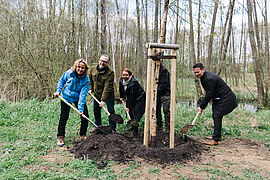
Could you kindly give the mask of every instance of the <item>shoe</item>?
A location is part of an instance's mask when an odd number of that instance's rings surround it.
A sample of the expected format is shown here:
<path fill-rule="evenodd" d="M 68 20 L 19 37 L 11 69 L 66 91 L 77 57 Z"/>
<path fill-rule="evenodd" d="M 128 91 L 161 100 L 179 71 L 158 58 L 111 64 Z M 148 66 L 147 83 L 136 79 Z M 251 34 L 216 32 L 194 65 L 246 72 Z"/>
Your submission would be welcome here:
<path fill-rule="evenodd" d="M 87 136 L 85 135 L 83 135 L 79 138 L 82 140 L 88 139 L 87 138 Z"/>
<path fill-rule="evenodd" d="M 166 127 L 165 129 L 165 133 L 169 133 L 170 131 L 170 127 Z"/>
<path fill-rule="evenodd" d="M 116 130 L 112 130 L 112 134 L 116 134 Z"/>
<path fill-rule="evenodd" d="M 57 146 L 62 147 L 64 146 L 64 140 L 63 142 L 64 138 L 63 136 L 60 136 L 58 137 Z"/>
<path fill-rule="evenodd" d="M 89 133 L 93 133 L 97 131 L 97 128 L 95 128 L 91 130 L 90 129 Z"/>
<path fill-rule="evenodd" d="M 157 126 L 156 130 L 160 131 L 164 130 L 163 129 L 162 125 L 161 127 L 159 126 Z"/>
<path fill-rule="evenodd" d="M 138 127 L 134 127 L 133 134 L 134 136 L 138 135 Z"/>
<path fill-rule="evenodd" d="M 218 145 L 218 142 L 213 140 L 212 140 L 208 142 L 204 142 L 204 144 L 212 146 L 217 145 Z"/>
<path fill-rule="evenodd" d="M 204 137 L 207 139 L 212 140 L 212 137 L 208 136 L 210 137 Z M 222 141 L 222 138 L 219 138 L 218 141 Z"/>

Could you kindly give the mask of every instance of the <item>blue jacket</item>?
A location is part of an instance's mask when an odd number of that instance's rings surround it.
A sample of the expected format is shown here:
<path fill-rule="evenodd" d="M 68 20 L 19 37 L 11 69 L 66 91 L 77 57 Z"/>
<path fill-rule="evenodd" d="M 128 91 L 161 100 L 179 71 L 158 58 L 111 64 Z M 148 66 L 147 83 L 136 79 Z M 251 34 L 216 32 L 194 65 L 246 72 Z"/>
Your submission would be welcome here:
<path fill-rule="evenodd" d="M 84 110 L 84 105 L 86 101 L 86 97 L 88 93 L 90 86 L 90 81 L 88 76 L 80 76 L 76 77 L 76 74 L 70 69 L 64 73 L 58 83 L 57 92 L 60 94 L 62 92 L 62 96 L 68 103 L 78 102 L 78 110 L 81 112 L 85 111 Z M 63 92 L 62 90 L 64 88 Z"/>

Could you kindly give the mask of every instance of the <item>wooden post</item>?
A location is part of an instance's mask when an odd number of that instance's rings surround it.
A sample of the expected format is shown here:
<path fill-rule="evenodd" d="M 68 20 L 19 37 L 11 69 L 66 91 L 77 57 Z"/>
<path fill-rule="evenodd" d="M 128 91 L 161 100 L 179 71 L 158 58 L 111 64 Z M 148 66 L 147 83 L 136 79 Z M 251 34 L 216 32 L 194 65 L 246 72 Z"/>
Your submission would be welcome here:
<path fill-rule="evenodd" d="M 153 60 L 150 58 L 149 57 L 147 64 L 147 81 L 146 94 L 146 98 L 145 115 L 144 133 L 144 143 L 143 143 L 147 148 L 148 146 L 149 132 L 149 128 L 150 112 L 151 92 L 151 87 L 152 85 L 151 81 L 152 75 L 152 66 Z M 148 56 L 151 56 L 152 54 L 152 49 L 150 48 L 148 48 Z"/>
<path fill-rule="evenodd" d="M 170 148 L 174 148 L 174 134 L 175 118 L 175 90 L 176 74 L 176 59 L 172 59 L 171 62 L 171 94 L 170 111 Z M 176 50 L 173 50 L 172 54 L 175 56 L 176 56 Z"/>
<path fill-rule="evenodd" d="M 152 43 L 147 44 L 148 51 L 148 55 L 147 76 L 147 83 L 146 100 L 145 115 L 144 138 L 144 144 L 147 148 L 149 143 L 148 141 L 149 139 L 149 126 L 150 124 L 151 147 L 155 147 L 156 143 L 156 112 L 157 90 L 159 78 L 160 63 L 159 59 L 172 59 L 171 64 L 171 101 L 170 108 L 171 112 L 170 119 L 170 148 L 174 148 L 174 137 L 175 115 L 175 93 L 176 71 L 176 50 L 179 49 L 179 46 L 174 44 L 166 44 Z M 168 49 L 172 49 L 173 56 L 155 56 L 155 61 L 149 56 L 153 56 L 153 48 Z"/>

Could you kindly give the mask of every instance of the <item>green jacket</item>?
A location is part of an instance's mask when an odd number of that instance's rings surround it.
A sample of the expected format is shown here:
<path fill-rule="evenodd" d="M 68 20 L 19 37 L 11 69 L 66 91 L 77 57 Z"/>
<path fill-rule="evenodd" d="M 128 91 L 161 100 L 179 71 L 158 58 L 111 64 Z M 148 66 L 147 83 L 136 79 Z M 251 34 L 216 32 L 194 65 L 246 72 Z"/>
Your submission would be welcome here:
<path fill-rule="evenodd" d="M 105 73 L 100 73 L 97 69 L 97 64 L 94 64 L 90 69 L 90 76 L 89 74 L 90 82 L 90 90 L 92 90 L 97 98 L 102 101 L 106 102 L 108 98 L 112 95 L 114 95 L 114 72 L 111 67 L 107 66 L 105 70 Z"/>

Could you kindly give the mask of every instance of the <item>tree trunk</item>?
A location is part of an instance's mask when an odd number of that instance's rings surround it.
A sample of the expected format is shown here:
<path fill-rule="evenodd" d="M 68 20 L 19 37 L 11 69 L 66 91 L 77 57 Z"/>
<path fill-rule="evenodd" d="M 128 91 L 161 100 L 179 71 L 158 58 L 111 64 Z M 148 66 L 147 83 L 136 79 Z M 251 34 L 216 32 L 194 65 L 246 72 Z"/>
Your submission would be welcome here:
<path fill-rule="evenodd" d="M 158 41 L 158 14 L 159 10 L 158 12 L 159 8 L 159 0 L 155 0 L 155 12 L 154 27 L 154 42 L 157 43 Z"/>
<path fill-rule="evenodd" d="M 101 37 L 100 35 L 101 39 L 100 38 L 101 46 L 101 54 L 105 54 L 107 49 L 106 44 L 107 40 L 106 33 L 106 0 L 101 0 Z"/>
<path fill-rule="evenodd" d="M 257 85 L 258 99 L 258 103 L 259 105 L 263 105 L 264 92 L 262 76 L 260 73 L 258 64 L 257 49 L 255 42 L 256 43 L 254 35 L 254 31 L 252 15 L 252 9 L 251 0 L 247 0 L 248 14 L 248 30 L 251 47 L 252 51 L 252 55 L 253 59 L 254 69 L 256 80 Z"/>
<path fill-rule="evenodd" d="M 199 0 L 199 4 L 198 17 L 198 30 L 197 45 L 197 62 L 201 62 L 200 59 L 200 45 L 201 47 L 200 42 L 201 42 L 200 37 L 201 36 L 200 33 L 201 32 L 200 25 L 201 11 L 201 0 Z"/>
<path fill-rule="evenodd" d="M 212 68 L 212 53 L 213 45 L 214 31 L 215 27 L 216 17 L 218 6 L 218 0 L 215 0 L 215 4 L 214 9 L 212 21 L 211 30 L 209 38 L 208 53 L 207 69 L 210 71 L 214 70 Z"/>
<path fill-rule="evenodd" d="M 96 59 L 100 58 L 98 57 L 99 51 L 99 41 L 98 43 L 99 37 L 99 25 L 98 27 L 99 21 L 99 0 L 96 0 L 95 15 L 95 24 L 94 39 L 94 44 L 93 51 L 94 49 L 93 55 L 94 53 L 94 58 Z"/>
<path fill-rule="evenodd" d="M 142 55 L 143 55 L 142 51 L 142 47 L 141 43 L 142 45 L 141 33 L 140 16 L 140 11 L 139 4 L 138 0 L 136 0 L 136 4 L 137 20 L 137 40 L 138 50 L 136 54 L 137 54 L 139 65 L 138 70 L 139 68 L 138 77 L 139 80 L 142 84 L 143 80 L 142 77 L 143 77 L 142 66 L 142 57 L 143 59 Z"/>
<path fill-rule="evenodd" d="M 221 56 L 221 60 L 220 60 L 218 65 L 217 74 L 220 75 L 222 68 L 222 64 L 226 57 L 228 44 L 229 44 L 230 37 L 232 29 L 232 22 L 233 12 L 234 8 L 235 0 L 232 1 L 234 2 L 230 3 L 230 14 L 229 25 L 227 35 L 225 44 L 224 49 L 222 52 Z"/>
<path fill-rule="evenodd" d="M 193 63 L 194 65 L 196 62 L 196 57 L 195 53 L 194 36 L 193 25 L 192 10 L 192 0 L 189 0 L 189 10 L 190 26 L 190 38 L 189 36 L 190 44 L 190 50 L 191 60 Z M 202 92 L 199 79 L 197 78 L 195 78 L 195 83 L 197 95 L 198 100 L 202 95 Z"/>
<path fill-rule="evenodd" d="M 120 57 L 119 61 L 120 71 L 120 76 L 118 77 L 121 77 L 122 72 L 123 68 L 122 65 L 123 59 L 122 61 L 123 57 L 123 37 L 122 24 L 122 20 L 120 14 L 119 8 L 117 0 L 115 0 L 117 10 L 118 18 L 120 33 Z"/>

